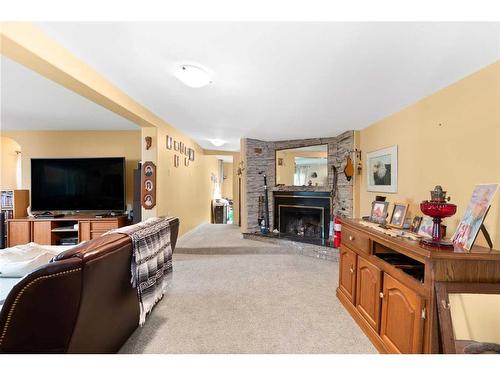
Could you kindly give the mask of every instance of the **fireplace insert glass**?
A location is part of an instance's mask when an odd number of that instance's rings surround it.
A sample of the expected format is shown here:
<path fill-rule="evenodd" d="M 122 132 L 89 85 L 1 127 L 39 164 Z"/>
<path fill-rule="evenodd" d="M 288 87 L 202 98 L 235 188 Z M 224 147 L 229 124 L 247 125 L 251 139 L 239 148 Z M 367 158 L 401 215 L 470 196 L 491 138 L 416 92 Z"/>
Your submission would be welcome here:
<path fill-rule="evenodd" d="M 319 207 L 311 207 L 280 205 L 279 208 L 279 229 L 281 233 L 283 233 L 295 236 L 311 238 L 323 238 L 323 229 L 324 225 L 323 220 L 323 208 Z"/>

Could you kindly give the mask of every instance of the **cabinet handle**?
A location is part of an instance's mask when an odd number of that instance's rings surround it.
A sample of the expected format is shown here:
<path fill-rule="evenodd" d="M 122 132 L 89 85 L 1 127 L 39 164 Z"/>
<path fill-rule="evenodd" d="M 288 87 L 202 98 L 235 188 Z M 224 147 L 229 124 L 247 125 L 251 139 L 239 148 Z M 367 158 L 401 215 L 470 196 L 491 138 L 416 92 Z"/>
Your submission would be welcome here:
<path fill-rule="evenodd" d="M 382 300 L 384 298 L 384 294 L 385 293 L 381 292 L 380 291 L 379 296 Z"/>
<path fill-rule="evenodd" d="M 355 240 L 354 239 L 354 238 L 351 234 L 349 237 L 350 242 L 351 241 Z"/>
<path fill-rule="evenodd" d="M 352 273 L 354 273 L 354 270 L 351 266 L 350 271 Z"/>

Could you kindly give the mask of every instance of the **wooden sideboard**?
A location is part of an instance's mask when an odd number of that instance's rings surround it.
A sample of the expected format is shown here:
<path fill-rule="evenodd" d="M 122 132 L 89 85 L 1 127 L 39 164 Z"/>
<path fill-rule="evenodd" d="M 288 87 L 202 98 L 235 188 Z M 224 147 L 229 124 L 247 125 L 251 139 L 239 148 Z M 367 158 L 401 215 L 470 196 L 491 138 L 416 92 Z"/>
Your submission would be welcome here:
<path fill-rule="evenodd" d="M 383 353 L 440 353 L 439 329 L 434 284 L 439 281 L 500 283 L 500 251 L 475 246 L 469 253 L 459 248 L 442 250 L 420 245 L 417 241 L 390 236 L 360 224 L 360 220 L 344 219 L 342 225 L 342 244 L 340 249 L 339 274 L 339 285 L 336 292 L 338 298 L 378 350 Z"/>
<path fill-rule="evenodd" d="M 40 219 L 30 218 L 11 219 L 7 221 L 8 241 L 8 247 L 33 242 L 45 245 L 59 245 L 62 238 L 73 237 L 78 238 L 78 242 L 89 240 L 100 236 L 111 229 L 122 227 L 128 224 L 126 215 L 111 217 L 97 218 L 93 216 L 77 215 L 69 215 L 59 218 Z"/>

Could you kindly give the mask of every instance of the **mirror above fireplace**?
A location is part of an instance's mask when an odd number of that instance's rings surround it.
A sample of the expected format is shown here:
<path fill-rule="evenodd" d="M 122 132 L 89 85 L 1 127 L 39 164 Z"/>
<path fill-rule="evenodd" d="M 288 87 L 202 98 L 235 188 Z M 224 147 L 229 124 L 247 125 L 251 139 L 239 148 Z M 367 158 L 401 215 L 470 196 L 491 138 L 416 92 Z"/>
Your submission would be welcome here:
<path fill-rule="evenodd" d="M 327 177 L 328 173 L 327 162 L 328 146 L 325 144 L 297 148 L 276 150 L 276 184 L 287 186 L 327 186 Z"/>

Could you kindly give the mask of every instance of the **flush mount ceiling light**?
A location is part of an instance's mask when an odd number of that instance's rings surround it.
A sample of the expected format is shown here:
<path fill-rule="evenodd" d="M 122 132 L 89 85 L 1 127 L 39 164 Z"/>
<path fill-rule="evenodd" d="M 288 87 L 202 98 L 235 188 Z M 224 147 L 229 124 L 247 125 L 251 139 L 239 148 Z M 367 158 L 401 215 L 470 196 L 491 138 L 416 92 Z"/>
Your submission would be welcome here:
<path fill-rule="evenodd" d="M 190 87 L 199 88 L 207 85 L 211 83 L 211 78 L 208 72 L 204 69 L 198 66 L 185 64 L 186 65 L 181 65 L 175 70 L 174 74 L 181 82 Z"/>
<path fill-rule="evenodd" d="M 213 139 L 209 141 L 215 146 L 218 147 L 224 145 L 226 142 L 224 140 L 220 139 Z"/>

